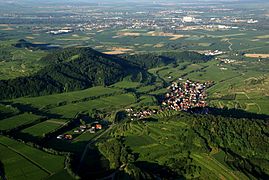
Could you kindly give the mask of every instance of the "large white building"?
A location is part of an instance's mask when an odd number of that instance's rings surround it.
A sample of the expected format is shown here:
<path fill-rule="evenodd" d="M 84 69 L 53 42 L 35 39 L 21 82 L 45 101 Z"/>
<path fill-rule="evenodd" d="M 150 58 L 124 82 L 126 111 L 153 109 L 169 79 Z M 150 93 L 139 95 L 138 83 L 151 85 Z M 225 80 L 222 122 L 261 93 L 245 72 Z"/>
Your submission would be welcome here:
<path fill-rule="evenodd" d="M 185 22 L 195 22 L 197 20 L 193 17 L 189 16 L 184 16 L 186 17 L 183 17 L 182 21 Z"/>

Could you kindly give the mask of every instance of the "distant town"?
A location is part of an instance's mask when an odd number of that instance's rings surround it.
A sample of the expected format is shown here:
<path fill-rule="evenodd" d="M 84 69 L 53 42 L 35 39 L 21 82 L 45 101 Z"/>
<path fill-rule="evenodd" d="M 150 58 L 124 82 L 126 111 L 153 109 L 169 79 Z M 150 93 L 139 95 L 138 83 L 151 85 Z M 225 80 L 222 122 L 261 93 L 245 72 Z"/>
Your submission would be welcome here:
<path fill-rule="evenodd" d="M 258 26 L 256 25 L 262 26 L 263 22 L 258 20 L 259 16 L 252 14 L 242 16 L 240 15 L 245 13 L 244 10 L 237 10 L 237 14 L 232 13 L 236 10 L 229 8 L 219 8 L 218 4 L 213 4 L 208 7 L 190 3 L 174 4 L 165 3 L 157 4 L 155 10 L 144 7 L 139 7 L 139 10 L 135 11 L 122 8 L 104 11 L 112 5 L 99 3 L 101 4 L 88 5 L 86 4 L 74 6 L 71 4 L 65 5 L 61 5 L 60 8 L 65 10 L 65 13 L 35 14 L 22 14 L 19 12 L 6 12 L 0 13 L 0 18 L 1 22 L 18 24 L 22 23 L 27 24 L 36 24 L 30 28 L 34 32 L 45 32 L 54 35 L 83 31 L 102 31 L 108 29 L 143 29 L 167 31 L 186 30 L 206 30 L 210 31 L 221 30 L 244 29 L 246 28 L 253 29 Z M 45 9 L 54 9 L 53 5 L 48 4 L 47 6 L 38 7 Z M 231 14 L 224 16 L 218 16 L 220 13 L 225 14 Z M 40 23 L 47 23 L 47 26 L 41 25 L 37 25 Z"/>

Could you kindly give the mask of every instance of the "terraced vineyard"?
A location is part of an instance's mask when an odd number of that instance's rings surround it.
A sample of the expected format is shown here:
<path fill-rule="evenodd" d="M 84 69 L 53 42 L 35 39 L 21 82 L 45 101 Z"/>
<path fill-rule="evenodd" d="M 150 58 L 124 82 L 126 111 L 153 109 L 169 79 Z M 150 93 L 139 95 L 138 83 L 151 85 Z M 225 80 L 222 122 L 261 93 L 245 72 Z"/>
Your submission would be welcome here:
<path fill-rule="evenodd" d="M 243 179 L 251 177 L 255 178 L 246 172 L 240 172 L 235 169 L 233 165 L 232 166 L 235 157 L 228 152 L 222 151 L 222 145 L 218 144 L 219 140 L 210 140 L 206 131 L 201 131 L 203 128 L 203 123 L 211 123 L 207 119 L 200 120 L 198 119 L 204 117 L 194 116 L 190 117 L 178 112 L 172 115 L 172 112 L 169 116 L 163 115 L 155 116 L 156 121 L 140 121 L 126 122 L 119 125 L 109 134 L 113 137 L 122 136 L 125 145 L 130 148 L 133 153 L 138 155 L 138 158 L 135 163 L 137 165 L 143 162 L 149 162 L 170 167 L 170 160 L 177 161 L 177 159 L 182 161 L 186 160 L 186 166 L 191 166 L 195 169 L 186 172 L 186 171 L 181 172 L 185 178 L 193 178 L 199 176 L 205 178 L 213 179 L 217 177 L 227 179 Z M 233 146 L 239 148 L 241 139 L 238 140 Z M 242 125 L 240 128 L 247 130 L 249 125 Z M 254 160 L 256 155 L 250 155 L 247 157 Z M 202 124 L 195 124 L 196 120 L 201 121 Z M 264 164 L 263 168 L 268 168 L 268 164 Z M 221 139 L 225 141 L 223 137 L 216 137 Z M 268 137 L 265 137 L 266 141 L 268 141 Z"/>

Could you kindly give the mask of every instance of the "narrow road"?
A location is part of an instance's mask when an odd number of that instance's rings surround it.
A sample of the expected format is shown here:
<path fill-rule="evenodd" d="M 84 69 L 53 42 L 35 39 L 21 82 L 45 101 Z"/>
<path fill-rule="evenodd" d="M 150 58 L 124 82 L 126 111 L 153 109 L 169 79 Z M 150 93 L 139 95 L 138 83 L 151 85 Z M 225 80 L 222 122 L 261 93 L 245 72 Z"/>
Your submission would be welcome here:
<path fill-rule="evenodd" d="M 225 166 L 215 159 L 209 156 L 208 155 L 203 153 L 204 154 L 193 154 L 192 156 L 196 162 L 197 162 L 203 166 L 208 169 L 215 174 L 215 175 L 220 177 L 221 180 L 223 176 L 224 179 L 235 179 L 239 180 L 239 178 L 230 170 Z"/>
<path fill-rule="evenodd" d="M 231 52 L 233 50 L 232 47 L 233 44 L 230 42 L 230 40 L 225 41 L 228 42 L 230 45 L 228 47 Z"/>
<path fill-rule="evenodd" d="M 93 144 L 105 134 L 115 126 L 113 125 L 110 126 L 110 127 L 100 134 L 89 141 L 84 150 L 79 163 L 77 172 L 79 172 L 80 169 L 83 161 L 87 153 L 88 149 L 90 149 L 91 145 Z"/>

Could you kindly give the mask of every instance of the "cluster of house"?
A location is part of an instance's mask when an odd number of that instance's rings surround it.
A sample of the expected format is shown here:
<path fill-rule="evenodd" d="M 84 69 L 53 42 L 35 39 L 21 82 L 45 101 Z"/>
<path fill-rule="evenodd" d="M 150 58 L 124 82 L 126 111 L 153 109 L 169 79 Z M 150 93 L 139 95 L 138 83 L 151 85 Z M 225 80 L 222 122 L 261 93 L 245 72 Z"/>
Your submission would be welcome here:
<path fill-rule="evenodd" d="M 131 120 L 138 119 L 143 119 L 150 116 L 154 114 L 156 114 L 160 111 L 156 110 L 149 109 L 147 110 L 135 111 L 131 108 L 126 109 L 124 110 L 128 113 L 127 114 L 129 118 L 130 116 Z"/>
<path fill-rule="evenodd" d="M 208 82 L 202 83 L 186 80 L 186 82 L 181 82 L 180 80 L 177 82 L 172 82 L 172 85 L 168 87 L 169 92 L 167 93 L 166 93 L 164 101 L 163 100 L 162 105 L 169 109 L 174 110 L 181 110 L 186 111 L 190 109 L 190 108 L 201 107 L 206 107 L 207 105 L 206 100 L 207 96 L 205 90 L 206 88 L 212 84 L 212 82 Z"/>
<path fill-rule="evenodd" d="M 221 62 L 227 64 L 235 63 L 236 61 L 237 60 L 229 59 L 220 59 Z"/>
<path fill-rule="evenodd" d="M 74 137 L 70 134 L 65 134 L 57 136 L 57 139 L 59 139 L 72 140 L 73 138 Z"/>
<path fill-rule="evenodd" d="M 224 52 L 219 50 L 216 50 L 214 51 L 209 50 L 204 53 L 204 54 L 208 56 L 214 56 L 224 54 Z"/>
<path fill-rule="evenodd" d="M 94 134 L 95 133 L 97 132 L 95 131 L 101 130 L 103 128 L 101 124 L 97 121 L 94 122 L 89 125 L 80 125 L 79 128 L 78 128 L 74 130 L 73 129 L 73 133 L 82 133 L 87 131 Z M 72 134 L 61 134 L 63 135 L 58 135 L 57 138 L 58 139 L 72 140 L 73 138 Z"/>
<path fill-rule="evenodd" d="M 182 80 L 180 77 L 177 82 L 172 82 L 171 86 L 167 88 L 169 92 L 166 93 L 163 102 L 162 100 L 162 105 L 159 110 L 149 109 L 145 110 L 135 111 L 134 109 L 130 108 L 125 109 L 126 112 L 128 116 L 132 120 L 139 119 L 143 119 L 148 117 L 154 114 L 158 114 L 158 113 L 166 110 L 187 111 L 192 108 L 196 108 L 198 107 L 203 108 L 207 106 L 206 100 L 207 96 L 205 90 L 209 87 L 213 85 L 213 81 L 209 81 L 202 83 L 186 80 L 185 82 L 181 82 Z"/>
<path fill-rule="evenodd" d="M 65 34 L 73 32 L 73 30 L 69 29 L 59 29 L 61 30 L 56 30 L 48 31 L 47 33 L 55 35 Z"/>

